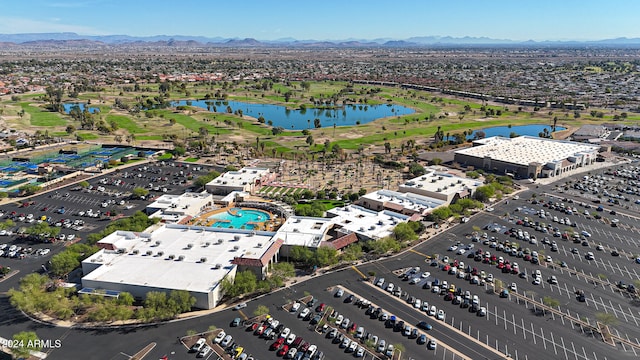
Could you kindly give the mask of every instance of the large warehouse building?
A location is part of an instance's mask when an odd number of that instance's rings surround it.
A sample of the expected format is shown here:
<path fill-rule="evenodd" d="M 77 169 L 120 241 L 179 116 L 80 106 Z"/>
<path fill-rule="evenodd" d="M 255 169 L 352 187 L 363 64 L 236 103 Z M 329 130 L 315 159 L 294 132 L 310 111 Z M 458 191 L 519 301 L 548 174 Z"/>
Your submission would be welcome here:
<path fill-rule="evenodd" d="M 473 167 L 477 169 L 483 169 L 494 173 L 511 175 L 517 178 L 527 178 L 554 177 L 587 165 L 594 163 L 600 150 L 600 146 L 568 141 L 546 139 L 542 138 L 526 136 L 511 138 L 497 136 L 474 141 L 472 147 L 456 151 L 454 160 L 462 166 Z"/>
<path fill-rule="evenodd" d="M 144 299 L 149 291 L 160 291 L 168 293 L 172 290 L 186 290 L 196 298 L 195 308 L 210 309 L 217 305 L 222 295 L 220 284 L 225 277 L 234 278 L 237 271 L 252 270 L 260 280 L 265 274 L 269 263 L 277 261 L 279 249 L 283 242 L 274 237 L 274 232 L 267 232 L 178 225 L 168 224 L 150 233 L 137 233 L 126 231 L 117 231 L 96 243 L 102 249 L 82 262 L 82 270 L 85 275 L 82 279 L 82 287 L 92 289 L 103 289 L 115 292 L 130 292 L 135 298 Z"/>

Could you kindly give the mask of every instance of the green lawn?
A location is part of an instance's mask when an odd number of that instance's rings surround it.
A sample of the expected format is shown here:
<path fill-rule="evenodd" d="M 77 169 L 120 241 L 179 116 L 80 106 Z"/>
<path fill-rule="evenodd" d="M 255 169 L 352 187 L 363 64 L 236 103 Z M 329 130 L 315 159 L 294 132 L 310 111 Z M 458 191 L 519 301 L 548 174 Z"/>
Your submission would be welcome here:
<path fill-rule="evenodd" d="M 121 115 L 114 115 L 110 114 L 106 116 L 107 123 L 115 121 L 119 128 L 125 129 L 132 134 L 136 134 L 148 132 L 148 130 L 139 127 L 137 123 L 136 123 L 128 117 Z"/>
<path fill-rule="evenodd" d="M 61 118 L 59 114 L 47 111 L 37 107 L 32 106 L 27 103 L 20 103 L 21 108 L 30 115 L 30 121 L 31 125 L 36 126 L 46 126 L 50 127 L 57 126 L 63 126 L 67 124 L 67 122 L 65 119 Z"/>
<path fill-rule="evenodd" d="M 186 162 L 196 162 L 200 159 L 198 158 L 190 157 L 184 160 Z"/>
<path fill-rule="evenodd" d="M 93 133 L 89 133 L 87 132 L 79 133 L 79 132 L 76 134 L 84 140 L 94 140 L 99 138 L 99 136 Z"/>
<path fill-rule="evenodd" d="M 161 135 L 143 135 L 139 136 L 135 136 L 136 140 L 163 140 L 163 136 Z"/>
<path fill-rule="evenodd" d="M 159 160 L 167 160 L 172 159 L 172 154 L 168 153 L 166 153 L 158 157 Z"/>

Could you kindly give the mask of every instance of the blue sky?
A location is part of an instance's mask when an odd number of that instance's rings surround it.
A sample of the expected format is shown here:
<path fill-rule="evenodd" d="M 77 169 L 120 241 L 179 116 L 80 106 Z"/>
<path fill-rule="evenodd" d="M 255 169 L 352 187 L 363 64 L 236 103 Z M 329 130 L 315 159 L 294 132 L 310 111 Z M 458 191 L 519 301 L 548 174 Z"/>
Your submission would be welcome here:
<path fill-rule="evenodd" d="M 0 33 L 74 32 L 85 35 L 105 35 L 122 34 L 138 36 L 161 35 L 185 35 L 233 38 L 251 37 L 260 40 L 271 40 L 283 38 L 327 40 L 390 38 L 403 39 L 415 36 L 489 37 L 496 39 L 529 40 L 593 40 L 622 37 L 640 37 L 640 1 L 636 0 L 388 0 L 229 0 L 225 1 L 201 0 L 0 0 Z"/>

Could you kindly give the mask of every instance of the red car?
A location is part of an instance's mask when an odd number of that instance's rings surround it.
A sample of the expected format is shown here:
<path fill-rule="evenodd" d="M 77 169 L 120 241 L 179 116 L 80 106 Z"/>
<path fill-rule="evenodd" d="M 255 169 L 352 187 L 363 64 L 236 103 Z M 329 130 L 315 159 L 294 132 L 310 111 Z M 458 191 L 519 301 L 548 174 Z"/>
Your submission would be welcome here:
<path fill-rule="evenodd" d="M 289 348 L 289 346 L 285 344 L 277 353 L 278 356 L 283 356 L 288 352 Z"/>
<path fill-rule="evenodd" d="M 451 266 L 450 268 L 450 265 L 446 264 L 442 269 L 443 271 L 447 271 L 450 270 Z"/>
<path fill-rule="evenodd" d="M 249 325 L 246 330 L 249 331 L 254 331 L 258 328 L 259 324 L 257 323 L 252 323 L 254 324 Z"/>
<path fill-rule="evenodd" d="M 354 321 L 348 329 L 349 332 L 353 332 L 355 331 L 357 326 L 355 322 Z"/>
<path fill-rule="evenodd" d="M 285 339 L 283 338 L 278 338 L 272 345 L 271 343 L 270 349 L 273 351 L 278 350 L 284 343 Z"/>
<path fill-rule="evenodd" d="M 321 303 L 316 309 L 316 312 L 323 312 L 325 310 L 326 306 L 326 304 L 325 303 Z"/>
<path fill-rule="evenodd" d="M 265 325 L 261 325 L 261 326 L 257 328 L 254 332 L 254 335 L 258 335 L 258 336 L 262 335 L 262 333 L 266 330 L 267 326 Z"/>

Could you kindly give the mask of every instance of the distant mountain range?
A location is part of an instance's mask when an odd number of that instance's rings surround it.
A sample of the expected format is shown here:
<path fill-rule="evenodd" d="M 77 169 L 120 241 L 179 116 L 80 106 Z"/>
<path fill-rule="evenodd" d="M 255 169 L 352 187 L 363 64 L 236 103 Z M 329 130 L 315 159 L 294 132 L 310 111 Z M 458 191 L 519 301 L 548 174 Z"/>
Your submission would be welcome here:
<path fill-rule="evenodd" d="M 484 37 L 423 36 L 403 39 L 380 38 L 371 40 L 363 39 L 328 40 L 299 40 L 292 38 L 283 38 L 275 40 L 258 40 L 251 38 L 240 39 L 234 38 L 174 35 L 139 36 L 119 35 L 89 36 L 69 32 L 61 33 L 35 33 L 13 34 L 0 34 L 0 47 L 52 45 L 88 47 L 86 46 L 123 45 L 193 46 L 262 47 L 284 46 L 293 47 L 402 47 L 441 46 L 529 46 L 533 47 L 558 46 L 640 46 L 640 38 L 621 38 L 586 41 L 518 41 L 506 39 L 495 39 Z"/>

